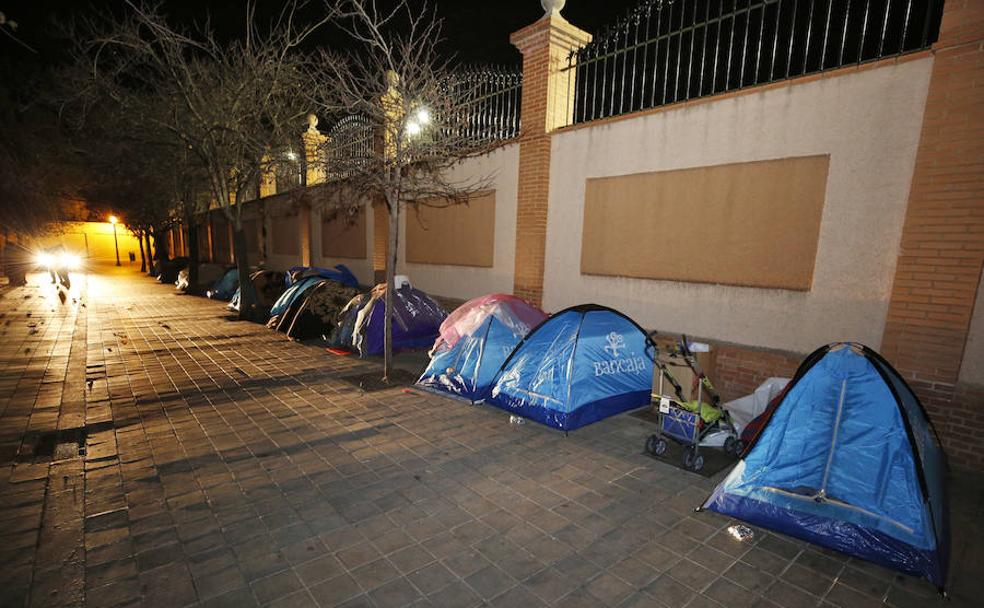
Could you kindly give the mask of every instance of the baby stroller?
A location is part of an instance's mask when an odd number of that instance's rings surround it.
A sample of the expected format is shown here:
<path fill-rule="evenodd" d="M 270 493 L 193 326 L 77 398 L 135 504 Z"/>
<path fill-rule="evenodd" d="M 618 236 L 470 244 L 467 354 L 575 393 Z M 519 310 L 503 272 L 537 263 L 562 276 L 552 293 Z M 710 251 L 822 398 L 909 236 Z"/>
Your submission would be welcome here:
<path fill-rule="evenodd" d="M 691 351 L 687 339 L 684 335 L 677 351 L 669 353 L 669 357 L 682 359 L 694 374 L 696 385 L 696 399 L 687 401 L 682 387 L 664 362 L 656 358 L 656 364 L 660 371 L 660 375 L 657 392 L 653 396 L 658 404 L 657 417 L 657 432 L 646 440 L 646 451 L 657 456 L 664 454 L 668 447 L 667 438 L 685 446 L 683 461 L 684 467 L 696 472 L 701 470 L 704 464 L 704 458 L 700 453 L 700 447 L 722 448 L 729 454 L 738 455 L 743 451 L 742 443 L 728 412 L 720 405 L 720 398 L 700 366 L 695 355 Z M 663 388 L 667 382 L 673 389 L 672 396 Z M 705 394 L 711 403 L 704 402 Z"/>

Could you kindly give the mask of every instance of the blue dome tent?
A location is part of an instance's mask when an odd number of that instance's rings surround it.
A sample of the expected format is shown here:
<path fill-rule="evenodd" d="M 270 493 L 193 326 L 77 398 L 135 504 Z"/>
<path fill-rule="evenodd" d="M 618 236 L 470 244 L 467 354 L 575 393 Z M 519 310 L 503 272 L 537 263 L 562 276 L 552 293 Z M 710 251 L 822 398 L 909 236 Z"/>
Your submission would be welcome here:
<path fill-rule="evenodd" d="M 228 301 L 232 298 L 239 286 L 239 279 L 238 270 L 235 266 L 227 270 L 213 285 L 211 289 L 206 292 L 207 297 L 213 299 Z"/>
<path fill-rule="evenodd" d="M 785 394 L 739 462 L 705 502 L 705 508 L 915 576 L 925 577 L 943 591 L 948 567 L 948 517 L 944 496 L 945 456 L 933 428 L 917 398 L 896 371 L 877 353 L 863 345 L 838 343 L 819 348 L 803 362 Z"/>
<path fill-rule="evenodd" d="M 644 330 L 620 312 L 601 306 L 590 304 L 569 308 L 554 315 L 535 328 L 515 349 L 496 376 L 487 402 L 507 411 L 565 431 L 572 430 L 625 411 L 649 405 L 651 398 L 654 346 Z"/>
<path fill-rule="evenodd" d="M 413 288 L 408 281 L 403 281 L 393 294 L 393 308 L 392 343 L 394 352 L 423 349 L 432 345 L 439 334 L 441 324 L 448 315 L 439 303 L 423 291 Z M 329 339 L 330 347 L 357 350 L 361 356 L 373 356 L 382 355 L 384 350 L 384 328 L 386 284 L 379 284 L 368 293 L 357 296 L 341 311 L 340 318 Z"/>
<path fill-rule="evenodd" d="M 518 342 L 547 317 L 540 309 L 515 296 L 504 294 L 493 294 L 473 299 L 456 309 L 441 325 L 441 332 L 431 352 L 431 361 L 417 383 L 419 387 L 445 395 L 461 398 L 473 403 L 481 401 L 487 396 L 491 383 L 502 364 L 512 352 Z"/>

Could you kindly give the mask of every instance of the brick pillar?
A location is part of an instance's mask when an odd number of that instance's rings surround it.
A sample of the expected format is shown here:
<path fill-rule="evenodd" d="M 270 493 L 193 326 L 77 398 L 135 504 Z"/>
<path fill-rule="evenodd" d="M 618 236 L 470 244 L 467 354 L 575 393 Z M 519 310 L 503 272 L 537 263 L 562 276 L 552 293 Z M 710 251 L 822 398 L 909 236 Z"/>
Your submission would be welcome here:
<path fill-rule="evenodd" d="M 538 305 L 542 303 L 551 153 L 550 132 L 569 123 L 573 107 L 573 79 L 563 72 L 570 50 L 590 42 L 591 36 L 568 22 L 555 11 L 511 35 L 510 41 L 523 54 L 523 80 L 519 172 L 514 293 Z"/>
<path fill-rule="evenodd" d="M 210 211 L 207 215 L 206 225 L 207 245 L 207 250 L 208 260 L 211 262 L 215 262 L 214 247 L 214 226 L 212 214 Z"/>
<path fill-rule="evenodd" d="M 980 0 L 946 0 L 939 40 L 933 47 L 934 63 L 889 310 L 882 346 L 883 354 L 900 370 L 924 402 L 951 451 L 965 447 L 954 445 L 947 418 L 955 392 L 984 259 L 984 110 L 984 7 Z"/>
<path fill-rule="evenodd" d="M 301 265 L 308 267 L 313 266 L 311 227 L 312 226 L 311 217 L 312 212 L 310 206 L 306 204 L 301 204 L 297 210 L 298 218 L 297 222 Z"/>
<path fill-rule="evenodd" d="M 276 175 L 272 167 L 272 159 L 266 154 L 262 160 L 260 172 L 259 187 L 259 197 L 262 198 L 274 195 L 276 194 Z"/>

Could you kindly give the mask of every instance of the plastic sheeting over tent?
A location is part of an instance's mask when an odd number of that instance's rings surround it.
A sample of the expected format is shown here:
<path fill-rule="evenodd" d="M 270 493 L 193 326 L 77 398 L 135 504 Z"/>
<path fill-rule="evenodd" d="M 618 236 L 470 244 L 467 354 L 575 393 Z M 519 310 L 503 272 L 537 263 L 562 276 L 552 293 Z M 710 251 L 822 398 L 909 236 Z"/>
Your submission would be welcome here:
<path fill-rule="evenodd" d="M 440 334 L 432 350 L 430 364 L 416 384 L 422 387 L 464 398 L 474 402 L 484 399 L 499 368 L 522 338 L 548 317 L 544 312 L 515 296 L 503 294 L 493 294 L 468 301 L 453 312 L 441 325 Z"/>
<path fill-rule="evenodd" d="M 572 430 L 625 411 L 648 405 L 651 398 L 654 346 L 648 336 L 634 321 L 617 311 L 597 305 L 582 305 L 559 312 L 533 330 L 516 348 L 504 364 L 494 382 L 487 402 L 508 411 L 562 430 Z"/>
<path fill-rule="evenodd" d="M 753 393 L 726 403 L 722 406 L 729 412 L 736 431 L 741 434 L 752 421 L 764 413 L 771 402 L 780 395 L 790 381 L 788 378 L 772 377 L 763 382 Z"/>
<path fill-rule="evenodd" d="M 948 564 L 948 528 L 944 491 L 945 456 L 920 402 L 895 370 L 878 354 L 862 345 L 836 344 L 821 348 L 804 361 L 779 404 L 735 468 L 706 501 L 705 508 L 931 581 L 942 590 L 945 584 Z"/>
<path fill-rule="evenodd" d="M 339 321 L 340 313 L 352 298 L 358 295 L 357 289 L 333 280 L 316 278 L 316 282 L 294 299 L 285 311 L 276 317 L 275 329 L 285 333 L 288 337 L 301 340 L 329 335 Z"/>
<path fill-rule="evenodd" d="M 443 308 L 425 292 L 415 289 L 407 283 L 394 291 L 393 332 L 393 351 L 422 349 L 431 346 L 439 334 L 440 325 L 447 316 Z M 350 301 L 343 312 L 339 325 L 335 328 L 329 341 L 333 347 L 352 348 L 364 355 L 382 355 L 384 347 L 385 284 L 379 284 L 368 294 L 362 294 Z"/>

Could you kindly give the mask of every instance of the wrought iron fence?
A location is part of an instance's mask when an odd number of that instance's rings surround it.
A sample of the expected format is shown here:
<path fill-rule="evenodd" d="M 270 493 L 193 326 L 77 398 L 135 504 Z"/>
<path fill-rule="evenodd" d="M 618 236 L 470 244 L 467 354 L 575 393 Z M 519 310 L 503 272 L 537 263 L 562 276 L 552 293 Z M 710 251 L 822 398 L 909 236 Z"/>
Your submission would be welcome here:
<path fill-rule="evenodd" d="M 490 148 L 520 136 L 520 107 L 522 84 L 522 73 L 501 68 L 481 68 L 461 71 L 449 78 L 441 86 L 443 101 L 429 109 L 438 115 L 433 116 L 429 133 L 417 135 L 433 143 L 440 142 L 448 153 L 467 153 Z M 382 135 L 379 126 L 363 116 L 351 115 L 338 120 L 327 133 L 327 143 L 320 152 L 320 162 L 324 164 L 328 181 L 344 179 L 368 169 L 382 144 Z"/>
<path fill-rule="evenodd" d="M 338 120 L 328 133 L 328 143 L 321 152 L 322 159 L 325 164 L 328 181 L 344 179 L 367 169 L 370 165 L 374 156 L 376 143 L 376 134 L 372 123 L 363 116 L 351 115 Z"/>
<path fill-rule="evenodd" d="M 482 146 L 504 142 L 519 136 L 522 82 L 522 71 L 500 68 L 484 68 L 464 71 L 456 75 L 448 84 L 449 94 L 463 101 L 456 110 L 460 115 L 449 121 L 449 127 L 456 131 L 455 135 L 471 145 Z"/>
<path fill-rule="evenodd" d="M 574 92 L 572 106 L 568 107 L 569 122 L 580 123 L 859 63 L 925 49 L 937 38 L 943 0 L 646 0 L 586 46 L 571 51 L 566 68 L 569 86 Z"/>

